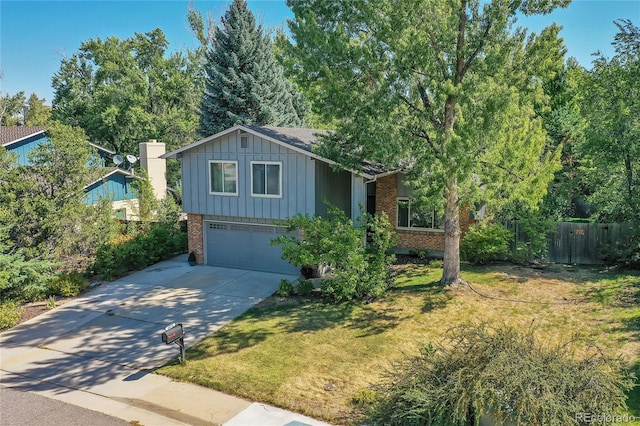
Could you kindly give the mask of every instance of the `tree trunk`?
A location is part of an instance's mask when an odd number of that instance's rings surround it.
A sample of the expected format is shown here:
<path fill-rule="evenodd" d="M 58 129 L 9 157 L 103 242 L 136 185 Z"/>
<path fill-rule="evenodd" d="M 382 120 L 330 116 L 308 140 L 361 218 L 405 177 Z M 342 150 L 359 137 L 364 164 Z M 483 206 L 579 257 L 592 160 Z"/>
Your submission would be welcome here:
<path fill-rule="evenodd" d="M 460 238 L 459 201 L 457 191 L 457 181 L 455 177 L 447 179 L 445 217 L 445 231 L 443 273 L 441 284 L 456 287 L 464 282 L 461 277 L 460 272 L 460 254 L 459 250 Z"/>

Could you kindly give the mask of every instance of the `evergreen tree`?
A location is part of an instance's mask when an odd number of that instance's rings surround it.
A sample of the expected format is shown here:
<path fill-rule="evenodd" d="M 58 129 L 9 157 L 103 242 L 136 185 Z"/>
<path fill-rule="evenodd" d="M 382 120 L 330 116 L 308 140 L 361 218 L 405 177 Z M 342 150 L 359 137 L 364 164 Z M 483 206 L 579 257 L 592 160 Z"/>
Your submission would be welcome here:
<path fill-rule="evenodd" d="M 205 89 L 202 100 L 199 131 L 202 136 L 209 136 L 237 124 L 249 124 L 287 126 L 303 126 L 308 109 L 301 95 L 297 93 L 293 84 L 286 79 L 281 65 L 276 61 L 271 41 L 261 25 L 257 25 L 253 14 L 248 8 L 245 0 L 234 0 L 232 4 L 221 20 L 221 24 L 213 29 L 209 48 L 206 54 L 205 70 L 206 74 Z"/>

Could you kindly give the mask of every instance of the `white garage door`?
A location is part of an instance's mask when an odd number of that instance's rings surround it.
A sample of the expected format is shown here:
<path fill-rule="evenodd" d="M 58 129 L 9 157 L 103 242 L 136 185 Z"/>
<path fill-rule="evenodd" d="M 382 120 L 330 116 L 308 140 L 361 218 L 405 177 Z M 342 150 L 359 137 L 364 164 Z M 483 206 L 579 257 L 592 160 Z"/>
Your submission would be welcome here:
<path fill-rule="evenodd" d="M 281 258 L 281 247 L 271 245 L 271 239 L 286 233 L 286 229 L 278 226 L 228 223 L 222 222 L 205 222 L 207 257 L 206 261 L 207 265 L 257 270 L 262 271 L 295 274 L 299 273 L 299 269 Z"/>

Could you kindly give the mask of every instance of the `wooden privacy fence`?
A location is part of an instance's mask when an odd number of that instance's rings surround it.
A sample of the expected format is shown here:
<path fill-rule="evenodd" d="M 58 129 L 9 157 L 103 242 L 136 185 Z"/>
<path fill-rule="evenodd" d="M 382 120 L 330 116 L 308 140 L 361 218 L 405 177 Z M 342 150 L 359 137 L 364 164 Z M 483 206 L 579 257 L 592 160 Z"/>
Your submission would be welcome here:
<path fill-rule="evenodd" d="M 576 264 L 604 264 L 601 251 L 603 247 L 624 241 L 630 228 L 630 223 L 610 223 L 606 224 L 596 223 L 557 222 L 555 232 L 551 232 L 547 235 L 548 249 L 544 260 L 555 263 Z M 527 241 L 520 230 L 517 222 L 512 222 L 506 227 L 514 232 L 514 241 L 511 248 L 515 251 L 519 244 Z"/>

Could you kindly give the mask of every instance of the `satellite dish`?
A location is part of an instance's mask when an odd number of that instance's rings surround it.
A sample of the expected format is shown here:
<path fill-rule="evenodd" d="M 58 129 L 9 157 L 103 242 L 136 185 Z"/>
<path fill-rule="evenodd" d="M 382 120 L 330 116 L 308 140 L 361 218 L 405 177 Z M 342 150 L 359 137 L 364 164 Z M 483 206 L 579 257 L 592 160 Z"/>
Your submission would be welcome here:
<path fill-rule="evenodd" d="M 137 162 L 138 159 L 135 156 L 131 155 L 126 155 L 127 161 L 132 165 Z"/>
<path fill-rule="evenodd" d="M 124 160 L 122 156 L 117 154 L 113 156 L 113 162 L 114 162 L 116 166 L 118 166 L 123 163 Z"/>

